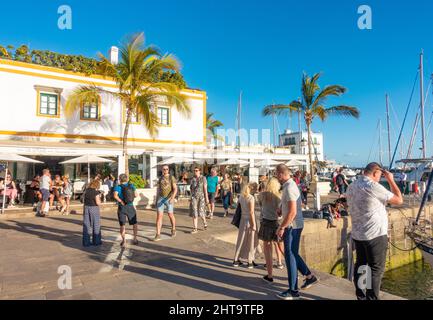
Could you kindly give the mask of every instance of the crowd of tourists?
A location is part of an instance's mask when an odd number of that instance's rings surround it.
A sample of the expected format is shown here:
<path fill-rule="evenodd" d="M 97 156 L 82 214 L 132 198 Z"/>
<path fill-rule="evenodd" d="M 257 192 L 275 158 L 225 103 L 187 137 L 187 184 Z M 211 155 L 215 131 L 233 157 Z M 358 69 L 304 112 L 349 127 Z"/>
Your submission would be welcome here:
<path fill-rule="evenodd" d="M 213 219 L 215 211 L 215 204 L 218 198 L 224 210 L 224 217 L 228 217 L 231 208 L 235 209 L 232 223 L 238 227 L 238 235 L 234 254 L 233 267 L 257 268 L 256 257 L 262 242 L 265 261 L 263 266 L 266 271 L 263 280 L 271 285 L 274 281 L 273 270 L 287 268 L 288 290 L 277 294 L 279 298 L 286 300 L 298 299 L 300 295 L 299 290 L 308 288 L 317 283 L 318 279 L 310 270 L 300 255 L 301 237 L 304 226 L 303 209 L 308 209 L 307 204 L 309 181 L 307 173 L 297 172 L 293 173 L 286 165 L 279 165 L 272 176 L 261 176 L 258 183 L 249 183 L 243 180 L 240 174 L 219 173 L 217 168 L 211 168 L 210 173 L 204 176 L 200 167 L 195 167 L 191 178 L 182 173 L 180 186 L 170 172 L 169 165 L 163 165 L 161 177 L 157 180 L 156 203 L 156 229 L 154 241 L 160 241 L 164 212 L 167 212 L 171 225 L 171 238 L 176 236 L 175 206 L 180 187 L 187 185 L 190 193 L 189 215 L 191 219 L 191 234 L 199 233 L 199 220 L 203 231 L 207 231 L 209 221 Z M 323 218 L 328 220 L 328 226 L 335 227 L 334 219 L 350 214 L 352 222 L 352 237 L 356 250 L 356 261 L 354 277 L 357 298 L 361 300 L 379 300 L 380 287 L 384 272 L 388 240 L 388 215 L 386 209 L 387 204 L 402 204 L 403 200 L 402 194 L 392 174 L 376 163 L 371 163 L 363 170 L 363 174 L 349 185 L 341 170 L 336 171 L 333 183 L 341 196 L 335 201 L 322 207 Z M 81 199 L 83 206 L 83 246 L 98 246 L 102 244 L 100 208 L 104 198 L 110 197 L 117 203 L 117 214 L 121 239 L 120 247 L 126 247 L 126 223 L 133 227 L 133 244 L 138 245 L 138 224 L 137 213 L 134 203 L 138 196 L 136 188 L 130 181 L 126 174 L 120 174 L 118 180 L 111 175 L 104 178 L 99 174 L 85 186 Z M 49 169 L 44 169 L 41 176 L 35 176 L 28 189 L 37 202 L 38 215 L 46 216 L 50 210 L 56 209 L 67 215 L 74 189 L 68 175 L 52 177 Z M 17 195 L 17 186 L 9 173 L 0 183 L 0 191 L 7 195 L 13 205 Z M 369 267 L 370 286 L 360 288 L 359 279 L 365 266 Z M 390 192 L 378 182 L 384 177 L 390 186 Z M 305 277 L 302 285 L 298 286 L 298 272 Z M 277 256 L 274 264 L 274 251 Z M 102 189 L 102 184 L 108 187 Z M 104 192 L 108 188 L 109 193 Z"/>

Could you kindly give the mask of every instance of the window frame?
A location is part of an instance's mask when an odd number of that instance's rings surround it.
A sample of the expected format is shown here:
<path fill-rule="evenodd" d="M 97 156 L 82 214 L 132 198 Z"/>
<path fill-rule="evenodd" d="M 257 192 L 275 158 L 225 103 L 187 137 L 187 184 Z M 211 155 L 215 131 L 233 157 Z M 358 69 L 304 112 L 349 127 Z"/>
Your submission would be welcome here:
<path fill-rule="evenodd" d="M 172 125 L 172 118 L 171 107 L 165 106 L 157 106 L 157 114 L 159 126 L 166 127 L 171 127 Z M 167 124 L 162 123 L 159 115 L 160 108 L 161 110 L 163 109 L 167 110 Z"/>
<path fill-rule="evenodd" d="M 95 105 L 85 104 L 87 103 L 82 103 L 80 110 L 80 120 L 85 121 L 100 121 L 101 119 L 101 103 L 100 96 L 96 105 L 97 111 L 97 118 L 88 118 L 84 117 L 84 108 L 89 106 L 92 107 Z"/>
<path fill-rule="evenodd" d="M 39 117 L 56 118 L 60 118 L 61 114 L 61 96 L 59 93 L 46 91 L 44 90 L 37 90 L 37 116 Z M 47 97 L 51 96 L 55 96 L 57 97 L 56 102 L 56 114 L 52 115 L 48 113 L 44 113 L 41 112 L 42 102 L 42 96 L 47 96 Z M 49 108 L 47 104 L 47 112 L 49 111 Z"/>

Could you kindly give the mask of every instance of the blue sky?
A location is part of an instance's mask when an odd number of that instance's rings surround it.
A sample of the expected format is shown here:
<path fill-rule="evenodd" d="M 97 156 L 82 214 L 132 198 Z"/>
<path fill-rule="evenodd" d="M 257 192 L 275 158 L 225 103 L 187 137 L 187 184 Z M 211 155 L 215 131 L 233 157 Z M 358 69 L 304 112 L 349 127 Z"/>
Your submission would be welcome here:
<path fill-rule="evenodd" d="M 354 105 L 361 110 L 361 120 L 334 118 L 323 124 L 316 120 L 313 129 L 325 134 L 325 152 L 327 158 L 354 165 L 364 165 L 367 160 L 378 160 L 376 125 L 380 116 L 385 124 L 385 92 L 389 92 L 393 108 L 401 123 L 417 69 L 421 47 L 425 50 L 426 89 L 433 69 L 433 29 L 429 23 L 433 15 L 433 2 L 428 0 L 390 1 L 311 0 L 306 3 L 296 0 L 228 0 L 102 1 L 42 0 L 37 1 L 3 2 L 0 14 L 0 44 L 27 44 L 32 48 L 95 56 L 99 52 L 106 53 L 111 45 L 118 45 L 124 36 L 135 32 L 144 31 L 149 44 L 155 44 L 164 51 L 175 53 L 182 62 L 184 75 L 190 87 L 204 89 L 208 94 L 208 110 L 225 123 L 226 127 L 234 128 L 237 101 L 240 90 L 244 93 L 244 115 L 242 120 L 244 128 L 271 128 L 271 119 L 261 117 L 261 109 L 272 102 L 286 103 L 300 96 L 300 82 L 303 70 L 309 73 L 323 72 L 321 85 L 338 84 L 346 86 L 350 91 L 341 98 L 330 100 L 329 103 Z M 72 7 L 73 29 L 62 31 L 57 28 L 57 8 L 64 3 Z M 369 4 L 373 11 L 373 30 L 358 30 L 358 7 L 363 4 Z M 410 139 L 410 130 L 419 100 L 419 91 L 417 88 L 405 134 L 406 140 Z M 397 122 L 392 114 L 392 141 L 398 130 Z M 433 101 L 429 99 L 426 108 L 427 123 L 432 111 Z M 287 118 L 279 118 L 279 126 L 282 131 L 287 125 Z M 428 139 L 428 155 L 433 155 L 433 143 Z M 373 154 L 368 158 L 373 143 Z M 292 120 L 294 130 L 298 124 Z M 383 141 L 387 135 L 383 131 Z"/>

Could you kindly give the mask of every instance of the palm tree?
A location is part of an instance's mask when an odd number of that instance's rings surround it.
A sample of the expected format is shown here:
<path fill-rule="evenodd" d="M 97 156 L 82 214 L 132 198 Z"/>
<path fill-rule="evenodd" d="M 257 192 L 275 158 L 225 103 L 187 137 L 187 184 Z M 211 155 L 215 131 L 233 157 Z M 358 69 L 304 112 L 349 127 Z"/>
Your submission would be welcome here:
<path fill-rule="evenodd" d="M 116 92 L 108 91 L 94 85 L 81 86 L 75 89 L 66 100 L 65 112 L 68 117 L 73 116 L 81 107 L 82 103 L 98 103 L 101 94 L 106 94 L 115 98 L 125 107 L 126 114 L 124 131 L 122 141 L 123 155 L 125 159 L 125 173 L 129 174 L 128 159 L 128 135 L 132 117 L 136 116 L 140 119 L 152 138 L 157 137 L 159 124 L 157 113 L 157 104 L 162 102 L 174 106 L 184 116 L 189 117 L 191 113 L 190 107 L 186 103 L 185 97 L 181 93 L 181 89 L 176 84 L 162 81 L 159 75 L 164 72 L 178 73 L 181 65 L 176 58 L 170 54 L 163 55 L 156 47 L 144 45 L 144 34 L 140 33 L 131 37 L 120 49 L 120 60 L 118 64 L 112 64 L 107 58 L 100 54 L 99 68 L 101 73 L 114 79 L 118 87 Z M 124 112 L 122 107 L 120 112 Z"/>
<path fill-rule="evenodd" d="M 219 128 L 223 126 L 223 124 L 221 121 L 213 119 L 214 113 L 206 113 L 206 126 L 207 130 L 215 140 L 223 140 L 224 138 L 217 134 L 217 128 Z"/>
<path fill-rule="evenodd" d="M 313 178 L 315 173 L 314 171 L 312 157 L 311 125 L 315 117 L 317 117 L 323 122 L 330 116 L 344 116 L 358 118 L 360 114 L 359 110 L 355 107 L 344 105 L 339 105 L 330 107 L 326 107 L 326 101 L 331 96 L 341 96 L 348 90 L 344 87 L 339 85 L 332 85 L 326 86 L 322 91 L 318 83 L 321 74 L 317 73 L 310 77 L 304 73 L 302 80 L 301 93 L 302 91 L 302 101 L 296 100 L 287 105 L 282 104 L 270 105 L 264 108 L 263 115 L 267 116 L 275 114 L 280 114 L 296 112 L 304 115 L 305 123 L 307 128 L 308 136 L 309 163 L 311 175 Z"/>

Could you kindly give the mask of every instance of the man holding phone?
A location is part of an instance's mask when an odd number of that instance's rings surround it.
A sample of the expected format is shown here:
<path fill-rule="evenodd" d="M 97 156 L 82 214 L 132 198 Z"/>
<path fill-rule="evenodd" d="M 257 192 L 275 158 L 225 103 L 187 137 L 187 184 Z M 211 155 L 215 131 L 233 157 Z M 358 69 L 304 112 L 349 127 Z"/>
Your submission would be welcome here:
<path fill-rule="evenodd" d="M 355 244 L 356 250 L 356 260 L 354 276 L 354 281 L 358 300 L 379 300 L 380 287 L 385 268 L 386 256 L 388 244 L 388 214 L 386 210 L 386 203 L 397 205 L 403 204 L 403 197 L 394 179 L 393 174 L 385 170 L 377 163 L 374 162 L 367 165 L 362 176 L 350 185 L 346 194 L 349 210 L 352 221 L 352 238 Z M 361 275 L 367 271 L 367 281 L 366 288 L 361 288 L 359 282 Z M 391 192 L 379 183 L 382 176 L 386 179 L 390 186 Z"/>

